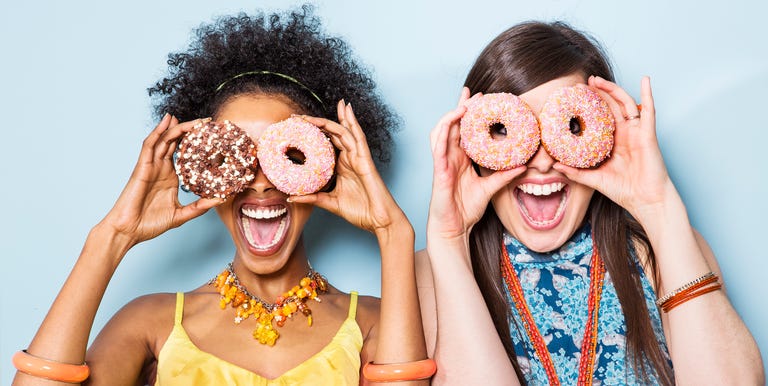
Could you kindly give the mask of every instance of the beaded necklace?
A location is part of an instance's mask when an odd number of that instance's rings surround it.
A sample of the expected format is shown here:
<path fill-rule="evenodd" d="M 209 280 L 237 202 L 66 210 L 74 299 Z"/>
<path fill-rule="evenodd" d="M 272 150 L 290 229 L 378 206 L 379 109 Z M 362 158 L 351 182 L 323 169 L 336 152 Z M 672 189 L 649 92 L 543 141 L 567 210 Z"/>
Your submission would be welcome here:
<path fill-rule="evenodd" d="M 207 284 L 214 285 L 221 295 L 220 304 L 221 309 L 225 309 L 228 303 L 236 309 L 234 323 L 239 324 L 252 315 L 257 322 L 257 327 L 253 332 L 253 337 L 262 344 L 273 346 L 279 337 L 279 333 L 275 328 L 275 324 L 279 327 L 283 326 L 288 318 L 292 317 L 294 313 L 300 311 L 307 319 L 308 326 L 312 326 L 312 312 L 306 303 L 309 298 L 321 303 L 318 293 L 326 293 L 328 286 L 326 279 L 310 267 L 309 272 L 301 279 L 300 283 L 278 297 L 274 303 L 270 303 L 252 294 L 240 283 L 231 263 L 216 277 Z"/>
<path fill-rule="evenodd" d="M 588 298 L 588 315 L 581 347 L 581 352 L 577 385 L 592 385 L 597 342 L 599 306 L 604 282 L 605 268 L 604 262 L 599 256 L 598 250 L 593 241 L 593 252 L 590 265 L 590 288 Z M 545 370 L 551 386 L 557 386 L 561 385 L 550 354 L 543 338 L 535 323 L 531 312 L 523 295 L 522 287 L 512 266 L 506 246 L 502 243 L 503 257 L 501 263 L 501 270 L 504 280 L 513 300 L 514 305 L 521 317 L 524 328 Z"/>

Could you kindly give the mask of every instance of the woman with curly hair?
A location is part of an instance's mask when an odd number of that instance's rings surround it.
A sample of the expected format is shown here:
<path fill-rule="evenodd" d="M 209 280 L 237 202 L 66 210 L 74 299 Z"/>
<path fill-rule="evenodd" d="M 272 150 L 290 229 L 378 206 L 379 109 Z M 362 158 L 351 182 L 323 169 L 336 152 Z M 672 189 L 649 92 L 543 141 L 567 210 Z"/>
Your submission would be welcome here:
<path fill-rule="evenodd" d="M 396 118 L 381 101 L 366 70 L 354 62 L 348 46 L 338 38 L 325 35 L 310 7 L 284 14 L 224 17 L 199 28 L 189 49 L 169 56 L 170 73 L 150 89 L 160 122 L 144 141 L 134 172 L 112 210 L 90 231 L 78 260 L 28 349 L 13 357 L 18 371 L 13 385 L 85 383 L 92 385 L 300 384 L 335 385 L 367 383 L 360 375 L 362 362 L 369 381 L 428 379 L 432 363 L 426 357 L 415 285 L 412 225 L 392 198 L 377 171 L 372 156 L 382 163 L 388 161 Z M 222 198 L 201 198 L 185 206 L 178 201 L 179 180 L 174 169 L 174 154 L 182 136 L 208 122 L 228 122 L 242 129 L 255 143 L 269 125 L 297 117 L 322 129 L 336 148 L 335 178 L 319 193 L 291 196 L 278 190 L 259 166 L 251 166 L 254 177 L 241 192 Z M 232 262 L 217 278 L 187 293 L 146 295 L 130 302 L 113 317 L 87 349 L 91 327 L 100 302 L 113 273 L 130 248 L 205 213 L 214 207 L 236 246 Z M 321 207 L 376 235 L 382 258 L 382 299 L 340 292 L 311 268 L 303 242 L 302 232 L 314 206 Z"/>

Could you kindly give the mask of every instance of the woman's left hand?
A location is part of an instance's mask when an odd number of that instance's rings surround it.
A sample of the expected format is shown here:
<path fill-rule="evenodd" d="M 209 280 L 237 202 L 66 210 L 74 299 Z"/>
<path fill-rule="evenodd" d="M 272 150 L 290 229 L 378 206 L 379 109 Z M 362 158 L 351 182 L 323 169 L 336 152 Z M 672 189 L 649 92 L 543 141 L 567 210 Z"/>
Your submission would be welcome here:
<path fill-rule="evenodd" d="M 363 132 L 355 116 L 351 105 L 340 100 L 336 108 L 340 124 L 327 119 L 305 116 L 301 117 L 322 129 L 329 134 L 332 142 L 340 152 L 337 160 L 335 178 L 335 186 L 331 191 L 299 196 L 290 196 L 290 202 L 310 204 L 323 208 L 343 218 L 355 226 L 375 233 L 379 230 L 383 230 L 403 220 L 407 222 L 407 218 L 395 201 L 380 176 L 375 166 Z"/>
<path fill-rule="evenodd" d="M 659 147 L 656 135 L 655 112 L 649 77 L 644 77 L 641 82 L 641 105 L 637 105 L 633 98 L 624 90 L 614 83 L 599 77 L 592 76 L 588 80 L 588 85 L 597 90 L 609 104 L 616 121 L 616 128 L 614 134 L 614 145 L 611 156 L 595 169 L 578 169 L 558 163 L 553 168 L 563 173 L 570 179 L 596 189 L 627 210 L 636 218 L 652 213 L 655 208 L 664 203 L 669 194 L 676 194 L 666 169 Z"/>

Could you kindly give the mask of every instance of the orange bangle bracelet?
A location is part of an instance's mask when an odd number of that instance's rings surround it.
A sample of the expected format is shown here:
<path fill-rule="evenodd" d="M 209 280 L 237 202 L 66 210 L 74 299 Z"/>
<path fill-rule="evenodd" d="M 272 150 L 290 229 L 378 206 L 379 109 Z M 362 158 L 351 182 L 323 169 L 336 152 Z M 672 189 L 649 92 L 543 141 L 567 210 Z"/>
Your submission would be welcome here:
<path fill-rule="evenodd" d="M 680 298 L 673 301 L 670 301 L 662 306 L 662 310 L 668 313 L 672 309 L 692 299 L 705 294 L 718 290 L 722 288 L 721 284 L 718 283 L 712 286 L 700 289 L 699 291 L 690 293 Z"/>
<path fill-rule="evenodd" d="M 436 371 L 436 364 L 434 359 L 427 359 L 411 362 L 392 364 L 375 364 L 372 362 L 367 363 L 363 368 L 363 375 L 368 381 L 375 382 L 393 382 L 426 379 L 431 377 Z"/>
<path fill-rule="evenodd" d="M 80 383 L 87 379 L 90 373 L 89 367 L 84 363 L 80 365 L 67 364 L 37 357 L 29 353 L 25 350 L 21 350 L 14 354 L 12 358 L 13 364 L 18 371 L 33 376 L 50 380 L 71 383 Z"/>

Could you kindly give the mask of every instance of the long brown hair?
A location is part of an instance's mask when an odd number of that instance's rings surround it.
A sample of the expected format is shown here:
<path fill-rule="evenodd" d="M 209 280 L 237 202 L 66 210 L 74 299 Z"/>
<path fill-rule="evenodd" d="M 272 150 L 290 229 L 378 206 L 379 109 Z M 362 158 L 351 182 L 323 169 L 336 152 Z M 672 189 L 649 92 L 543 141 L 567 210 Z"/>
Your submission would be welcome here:
<path fill-rule="evenodd" d="M 524 22 L 503 32 L 486 47 L 477 59 L 464 83 L 474 93 L 508 92 L 519 95 L 553 79 L 576 73 L 586 76 L 595 75 L 613 81 L 613 71 L 602 48 L 594 39 L 562 22 L 545 23 L 539 22 Z M 641 226 L 622 208 L 596 191 L 591 200 L 587 214 L 591 224 L 598 251 L 603 258 L 617 293 L 625 319 L 628 358 L 638 378 L 645 380 L 654 375 L 662 385 L 674 385 L 672 371 L 654 333 L 646 304 L 636 260 L 629 248 L 637 255 L 644 253 L 654 274 L 653 280 L 658 283 L 656 261 L 647 236 Z M 481 220 L 475 225 L 470 236 L 470 250 L 475 277 L 483 294 L 498 333 L 521 381 L 525 381 L 516 358 L 509 325 L 511 310 L 504 293 L 500 269 L 500 242 L 504 228 L 493 208 L 490 204 Z"/>

